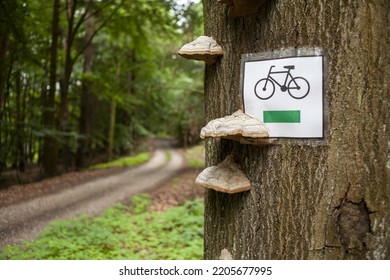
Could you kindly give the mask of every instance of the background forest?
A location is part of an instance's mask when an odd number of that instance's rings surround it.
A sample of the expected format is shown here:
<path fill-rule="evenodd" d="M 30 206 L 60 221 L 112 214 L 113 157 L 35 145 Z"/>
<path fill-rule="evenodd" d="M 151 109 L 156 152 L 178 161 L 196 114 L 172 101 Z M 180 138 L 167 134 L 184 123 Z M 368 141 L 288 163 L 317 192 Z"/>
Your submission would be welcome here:
<path fill-rule="evenodd" d="M 148 149 L 151 137 L 174 137 L 186 145 L 197 141 L 200 127 L 203 121 L 203 65 L 177 57 L 176 52 L 184 43 L 203 33 L 201 3 L 179 4 L 172 0 L 55 0 L 49 1 L 27 0 L 1 0 L 0 5 L 0 174 L 10 169 L 16 169 L 19 175 L 31 166 L 40 166 L 41 175 L 50 176 L 64 170 L 80 168 L 124 154 L 130 154 Z"/>

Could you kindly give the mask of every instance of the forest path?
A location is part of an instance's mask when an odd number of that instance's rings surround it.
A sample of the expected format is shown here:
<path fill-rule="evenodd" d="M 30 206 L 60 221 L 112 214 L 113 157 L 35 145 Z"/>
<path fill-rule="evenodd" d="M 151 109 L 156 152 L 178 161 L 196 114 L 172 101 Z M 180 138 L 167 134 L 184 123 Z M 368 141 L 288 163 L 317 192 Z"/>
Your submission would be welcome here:
<path fill-rule="evenodd" d="M 150 190 L 165 182 L 179 172 L 183 166 L 184 160 L 183 156 L 177 151 L 172 149 L 157 149 L 154 153 L 152 158 L 146 163 L 118 174 L 112 175 L 81 184 L 74 188 L 66 189 L 60 192 L 32 199 L 21 203 L 0 208 L 0 248 L 5 246 L 14 244 L 23 240 L 33 240 L 51 220 L 62 219 L 72 218 L 82 213 L 95 215 L 100 213 L 115 202 L 120 202 L 133 195 Z M 166 156 L 165 151 L 169 151 L 170 157 Z"/>

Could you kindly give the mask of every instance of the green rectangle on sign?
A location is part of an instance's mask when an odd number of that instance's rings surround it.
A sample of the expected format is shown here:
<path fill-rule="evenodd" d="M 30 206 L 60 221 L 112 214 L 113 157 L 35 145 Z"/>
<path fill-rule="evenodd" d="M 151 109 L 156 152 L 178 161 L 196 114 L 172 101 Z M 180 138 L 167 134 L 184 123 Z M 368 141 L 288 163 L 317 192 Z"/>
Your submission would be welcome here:
<path fill-rule="evenodd" d="M 264 123 L 300 123 L 300 111 L 298 110 L 279 110 L 277 111 L 263 111 L 263 119 Z"/>

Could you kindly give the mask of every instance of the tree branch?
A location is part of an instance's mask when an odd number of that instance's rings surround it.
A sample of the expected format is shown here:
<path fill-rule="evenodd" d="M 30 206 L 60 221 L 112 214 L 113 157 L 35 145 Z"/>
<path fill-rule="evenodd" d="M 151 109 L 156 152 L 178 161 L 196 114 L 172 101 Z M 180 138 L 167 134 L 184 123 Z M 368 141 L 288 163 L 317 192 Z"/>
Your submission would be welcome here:
<path fill-rule="evenodd" d="M 101 24 L 98 28 L 96 28 L 92 35 L 88 39 L 87 41 L 81 48 L 77 53 L 73 59 L 73 62 L 75 62 L 85 50 L 91 43 L 93 39 L 100 30 L 105 27 L 112 18 L 116 13 L 122 5 L 122 1 L 121 3 L 117 5 L 113 11 Z M 91 17 L 93 14 L 92 14 L 88 17 Z M 96 11 L 94 14 L 97 14 Z M 114 2 L 113 0 L 112 2 Z"/>

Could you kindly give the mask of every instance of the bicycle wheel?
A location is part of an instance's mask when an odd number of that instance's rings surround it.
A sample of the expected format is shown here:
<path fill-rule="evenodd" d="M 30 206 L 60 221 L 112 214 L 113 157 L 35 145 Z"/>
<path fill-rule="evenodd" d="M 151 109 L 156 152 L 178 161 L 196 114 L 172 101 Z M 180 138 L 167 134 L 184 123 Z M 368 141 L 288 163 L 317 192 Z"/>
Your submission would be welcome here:
<path fill-rule="evenodd" d="M 262 100 L 266 100 L 272 97 L 275 91 L 275 86 L 272 80 L 271 80 L 267 78 L 263 78 L 257 82 L 254 88 L 255 95 L 260 99 Z"/>
<path fill-rule="evenodd" d="M 302 99 L 307 96 L 310 90 L 310 85 L 308 81 L 305 78 L 301 77 L 295 77 L 289 82 L 288 87 L 288 92 L 290 95 L 292 97 L 296 99 Z"/>

